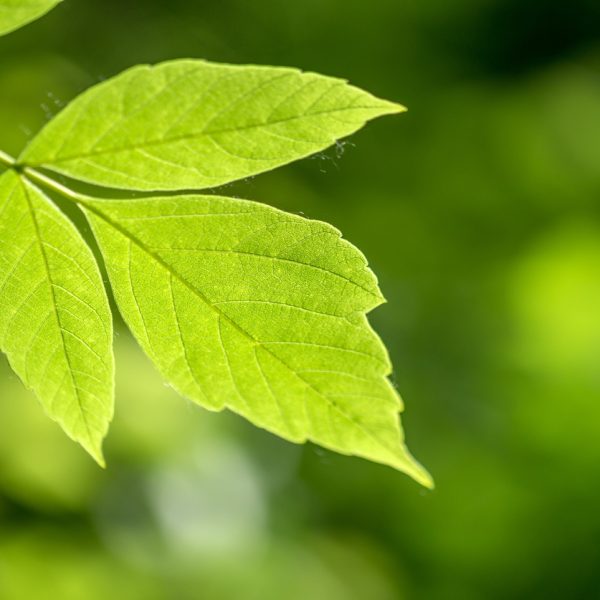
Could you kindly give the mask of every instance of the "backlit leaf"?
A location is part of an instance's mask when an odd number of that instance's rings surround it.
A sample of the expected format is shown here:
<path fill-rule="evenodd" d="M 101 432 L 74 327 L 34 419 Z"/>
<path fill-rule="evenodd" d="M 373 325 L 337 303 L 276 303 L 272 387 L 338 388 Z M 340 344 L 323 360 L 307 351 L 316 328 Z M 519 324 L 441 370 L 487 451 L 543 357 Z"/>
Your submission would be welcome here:
<path fill-rule="evenodd" d="M 117 302 L 128 325 L 165 377 L 179 392 L 211 410 L 232 409 L 257 425 L 297 443 L 309 440 L 339 452 L 361 456 L 403 470 L 425 485 L 432 484 L 428 475 L 404 447 L 398 414 L 402 407 L 399 397 L 387 378 L 391 369 L 385 347 L 367 323 L 366 313 L 384 301 L 363 255 L 329 225 L 301 218 L 252 202 L 222 197 L 197 195 L 124 201 L 87 200 L 85 209 L 103 253 Z"/>
<path fill-rule="evenodd" d="M 43 193 L 11 170 L 0 177 L 0 348 L 7 356 L 11 366 L 25 384 L 34 391 L 49 416 L 60 424 L 67 434 L 82 445 L 98 462 L 103 463 L 101 445 L 113 413 L 113 367 L 111 314 L 98 267 L 89 248 L 71 223 Z"/>
<path fill-rule="evenodd" d="M 403 107 L 377 98 L 341 80 L 287 68 L 224 65 L 195 60 L 180 60 L 153 66 L 138 66 L 92 88 L 80 96 L 47 125 L 21 156 L 20 162 L 49 169 L 88 182 L 105 186 L 141 190 L 176 190 L 209 188 L 260 173 L 320 151 L 362 127 L 366 121 L 379 116 L 404 111 Z"/>
<path fill-rule="evenodd" d="M 42 16 L 63 0 L 0 0 L 0 36 L 15 30 Z"/>

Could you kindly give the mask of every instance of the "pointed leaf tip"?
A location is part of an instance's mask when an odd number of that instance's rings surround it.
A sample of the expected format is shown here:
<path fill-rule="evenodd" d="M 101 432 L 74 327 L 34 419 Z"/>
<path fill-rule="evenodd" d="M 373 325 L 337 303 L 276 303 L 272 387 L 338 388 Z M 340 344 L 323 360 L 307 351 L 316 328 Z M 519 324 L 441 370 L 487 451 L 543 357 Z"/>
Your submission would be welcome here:
<path fill-rule="evenodd" d="M 86 212 L 105 261 L 118 306 L 131 331 L 166 379 L 183 395 L 212 410 L 230 409 L 269 431 L 298 444 L 308 440 L 343 454 L 358 456 L 402 470 L 427 487 L 433 486 L 430 476 L 406 451 L 398 415 L 403 405 L 387 377 L 391 370 L 386 348 L 367 322 L 366 313 L 380 302 L 378 283 L 362 254 L 329 225 L 295 216 L 258 203 L 217 196 L 184 195 L 139 199 L 134 202 L 103 200 L 86 202 Z"/>
<path fill-rule="evenodd" d="M 90 183 L 108 187 L 150 191 L 173 190 L 197 190 L 212 188 L 267 171 L 319 152 L 358 130 L 373 118 L 406 111 L 405 107 L 376 97 L 340 79 L 289 68 L 227 65 L 198 60 L 177 60 L 150 66 L 135 67 L 91 88 L 72 102 L 40 132 L 20 157 L 21 164 L 41 167 Z"/>
<path fill-rule="evenodd" d="M 99 269 L 92 252 L 72 223 L 44 193 L 12 171 L 7 171 L 0 178 L 0 282 L 0 350 L 6 354 L 12 368 L 26 386 L 33 390 L 49 417 L 60 424 L 69 437 L 81 445 L 102 465 L 101 443 L 113 415 L 114 373 L 112 342 L 112 317 Z"/>

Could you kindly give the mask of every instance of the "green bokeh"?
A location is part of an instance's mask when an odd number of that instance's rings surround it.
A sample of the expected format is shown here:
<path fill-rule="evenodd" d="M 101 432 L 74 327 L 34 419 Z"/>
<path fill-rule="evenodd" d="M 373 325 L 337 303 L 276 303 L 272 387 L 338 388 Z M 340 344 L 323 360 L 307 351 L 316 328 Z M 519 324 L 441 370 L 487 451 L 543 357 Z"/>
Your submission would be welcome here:
<path fill-rule="evenodd" d="M 227 62 L 289 65 L 346 78 L 375 94 L 408 105 L 408 114 L 376 121 L 346 143 L 321 155 L 228 188 L 230 193 L 331 222 L 366 253 L 390 302 L 372 315 L 396 365 L 394 378 L 406 402 L 405 424 L 409 446 L 436 477 L 437 489 L 428 493 L 393 470 L 311 447 L 299 448 L 256 430 L 232 415 L 208 413 L 181 399 L 162 382 L 121 327 L 117 339 L 117 413 L 107 444 L 108 471 L 100 470 L 50 422 L 2 361 L 0 365 L 0 600 L 157 599 L 497 600 L 600 598 L 600 145 L 600 4 L 595 0 L 430 0 L 183 1 L 67 0 L 43 19 L 0 40 L 0 148 L 16 154 L 44 122 L 79 91 L 134 64 L 188 56 Z"/>

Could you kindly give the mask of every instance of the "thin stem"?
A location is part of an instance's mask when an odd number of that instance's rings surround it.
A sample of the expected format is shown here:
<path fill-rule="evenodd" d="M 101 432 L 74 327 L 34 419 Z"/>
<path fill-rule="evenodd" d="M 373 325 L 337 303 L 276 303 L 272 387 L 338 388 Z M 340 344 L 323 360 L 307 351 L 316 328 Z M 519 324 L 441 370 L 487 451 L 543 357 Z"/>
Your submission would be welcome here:
<path fill-rule="evenodd" d="M 88 198 L 84 195 L 80 194 L 61 184 L 53 179 L 30 167 L 24 167 L 22 173 L 31 180 L 44 186 L 57 193 L 67 199 L 79 204 L 86 204 Z"/>
<path fill-rule="evenodd" d="M 0 151 L 0 165 L 10 168 L 14 166 L 16 162 L 14 158 L 9 155 L 1 150 Z"/>

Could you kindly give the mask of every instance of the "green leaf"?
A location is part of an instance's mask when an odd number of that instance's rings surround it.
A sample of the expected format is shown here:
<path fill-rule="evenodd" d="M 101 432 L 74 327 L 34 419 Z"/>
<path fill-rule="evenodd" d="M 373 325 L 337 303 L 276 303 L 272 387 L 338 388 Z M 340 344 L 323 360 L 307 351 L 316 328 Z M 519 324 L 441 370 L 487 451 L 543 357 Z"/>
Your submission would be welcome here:
<path fill-rule="evenodd" d="M 287 68 L 221 65 L 197 60 L 180 60 L 153 66 L 138 66 L 92 88 L 76 99 L 42 130 L 19 159 L 22 164 L 49 169 L 80 180 L 104 186 L 140 190 L 176 190 L 209 188 L 260 173 L 320 151 L 362 127 L 370 119 L 387 114 L 402 112 L 404 107 L 377 98 L 341 80 Z"/>
<path fill-rule="evenodd" d="M 0 35 L 4 35 L 17 29 L 41 17 L 63 0 L 0 0 Z"/>
<path fill-rule="evenodd" d="M 165 377 L 182 394 L 211 410 L 232 409 L 257 425 L 294 442 L 311 441 L 341 453 L 361 456 L 403 470 L 425 485 L 431 485 L 431 478 L 406 450 L 399 421 L 401 401 L 387 378 L 391 369 L 385 348 L 368 324 L 365 314 L 384 301 L 363 255 L 329 225 L 291 215 L 257 203 L 223 197 L 194 195 L 125 201 L 87 200 L 84 207 L 104 256 L 118 305 L 131 330 Z"/>
<path fill-rule="evenodd" d="M 111 314 L 99 271 L 91 251 L 72 224 L 41 191 L 22 179 L 13 171 L 8 171 L 0 177 L 0 349 L 6 354 L 13 369 L 25 384 L 34 391 L 49 416 L 60 424 L 68 435 L 83 446 L 99 463 L 103 464 L 101 445 L 113 413 L 113 367 Z"/>

